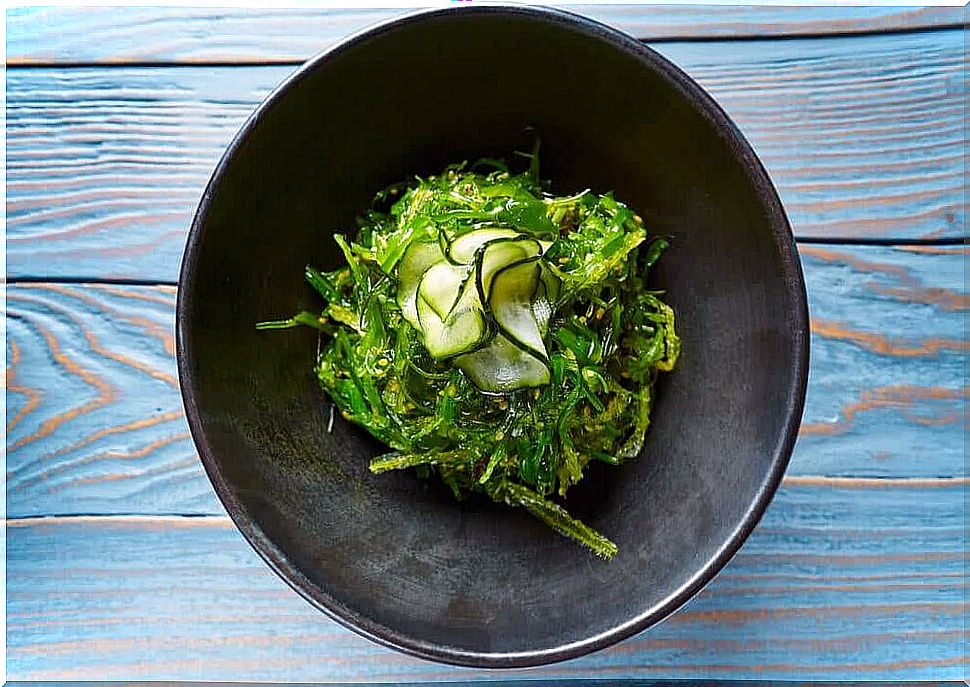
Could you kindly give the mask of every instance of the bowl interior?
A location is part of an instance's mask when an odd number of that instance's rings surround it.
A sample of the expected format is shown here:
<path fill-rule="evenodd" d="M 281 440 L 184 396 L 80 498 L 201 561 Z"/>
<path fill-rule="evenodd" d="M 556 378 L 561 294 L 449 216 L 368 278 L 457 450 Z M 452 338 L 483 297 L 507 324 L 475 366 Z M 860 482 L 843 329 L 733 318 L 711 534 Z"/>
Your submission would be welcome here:
<path fill-rule="evenodd" d="M 603 645 L 664 616 L 719 567 L 753 525 L 787 461 L 804 391 L 806 332 L 804 292 L 785 217 L 757 161 L 710 102 L 657 56 L 603 28 L 545 11 L 470 9 L 424 14 L 359 37 L 304 69 L 259 111 L 219 167 L 197 217 L 183 269 L 179 308 L 180 369 L 190 422 L 213 483 L 243 531 L 285 578 L 318 604 L 365 634 L 427 657 L 480 665 L 520 665 L 568 657 Z M 432 174 L 449 162 L 528 149 L 533 139 L 527 125 L 542 137 L 542 173 L 559 193 L 610 190 L 641 213 L 652 232 L 674 237 L 652 280 L 676 309 L 684 353 L 675 373 L 662 377 L 644 454 L 620 468 L 591 467 L 587 481 L 570 493 L 567 507 L 620 545 L 618 557 L 606 564 L 521 513 L 474 498 L 460 504 L 438 485 L 405 473 L 372 476 L 366 463 L 384 448 L 338 416 L 329 434 L 330 405 L 311 374 L 317 336 L 307 331 L 255 332 L 253 323 L 320 306 L 301 276 L 305 264 L 331 269 L 340 263 L 332 232 L 349 230 L 376 190 L 414 173 Z"/>

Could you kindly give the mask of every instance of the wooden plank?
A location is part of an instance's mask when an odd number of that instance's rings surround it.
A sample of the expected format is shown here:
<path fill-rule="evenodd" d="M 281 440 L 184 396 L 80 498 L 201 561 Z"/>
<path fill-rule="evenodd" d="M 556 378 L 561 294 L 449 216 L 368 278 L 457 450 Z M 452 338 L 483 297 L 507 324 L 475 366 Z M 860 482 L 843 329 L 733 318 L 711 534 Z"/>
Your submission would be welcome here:
<path fill-rule="evenodd" d="M 949 476 L 966 474 L 964 433 L 967 391 L 964 373 L 967 353 L 966 312 L 970 307 L 965 278 L 967 248 L 958 248 L 944 254 L 913 252 L 906 248 L 850 248 L 801 245 L 800 250 L 809 296 L 812 332 L 812 345 L 807 404 L 793 468 L 818 474 L 864 477 L 895 476 Z"/>
<path fill-rule="evenodd" d="M 916 238 L 962 236 L 965 232 L 963 137 L 963 37 L 960 31 L 841 39 L 662 44 L 659 49 L 703 83 L 734 117 L 762 157 L 778 187 L 799 237 Z M 228 141 L 259 100 L 291 71 L 283 67 L 215 68 L 10 70 L 7 74 L 7 248 L 9 277 L 111 278 L 175 281 L 188 224 L 205 182 Z"/>
<path fill-rule="evenodd" d="M 169 288 L 63 287 L 56 284 L 8 288 L 7 389 L 7 469 L 10 503 L 9 514 L 61 512 L 103 512 L 108 503 L 115 510 L 143 512 L 211 512 L 218 507 L 206 484 L 185 421 L 178 392 L 173 324 L 175 289 Z"/>
<path fill-rule="evenodd" d="M 578 679 L 569 681 L 568 687 L 659 687 L 658 681 L 650 679 L 608 679 Z M 867 687 L 953 687 L 966 684 L 959 681 L 932 681 L 866 681 Z M 563 687 L 561 681 L 551 680 L 535 680 L 526 678 L 509 680 L 488 680 L 488 687 Z M 122 683 L 125 687 L 209 687 L 210 683 L 204 682 L 170 681 L 150 681 L 126 681 Z M 415 682 L 407 683 L 415 687 L 467 687 L 475 682 L 463 681 L 431 682 Z M 776 683 L 760 680 L 731 680 L 731 687 L 782 687 L 781 683 Z M 11 687 L 59 687 L 59 683 L 48 681 L 9 681 L 5 684 Z M 254 687 L 263 683 L 235 681 L 219 683 L 227 687 Z M 783 687 L 816 687 L 816 683 L 791 681 L 785 680 Z M 113 682 L 97 682 L 87 681 L 82 684 L 86 687 L 114 687 L 119 683 Z M 374 683 L 353 683 L 341 682 L 332 684 L 342 687 L 365 687 Z M 274 682 L 279 687 L 297 687 L 303 683 L 288 683 Z M 708 682 L 697 682 L 697 687 L 707 687 Z"/>
<path fill-rule="evenodd" d="M 12 516 L 83 513 L 221 513 L 196 457 L 182 413 L 178 392 L 171 334 L 175 292 L 169 287 L 35 284 L 8 288 L 7 454 L 8 512 Z M 967 392 L 963 384 L 963 366 L 968 346 L 963 329 L 969 303 L 963 275 L 966 248 L 940 254 L 888 248 L 829 248 L 802 246 L 814 329 L 809 391 L 803 429 L 789 472 L 789 480 L 860 478 L 945 478 L 966 476 L 963 435 Z"/>
<path fill-rule="evenodd" d="M 568 687 L 658 687 L 658 681 L 649 679 L 599 680 L 578 679 L 569 681 Z M 953 687 L 966 683 L 955 681 L 940 681 L 936 682 L 922 681 L 907 682 L 893 681 L 867 681 L 867 687 Z M 526 678 L 509 680 L 488 680 L 488 687 L 562 687 L 562 683 L 554 680 L 534 680 Z M 202 682 L 124 681 L 125 687 L 208 687 L 212 683 Z M 415 687 L 468 687 L 469 681 L 451 681 L 445 682 L 437 681 L 431 682 L 413 682 L 409 684 Z M 58 683 L 50 681 L 9 681 L 5 684 L 12 687 L 59 687 Z M 731 687 L 776 687 L 777 682 L 732 680 Z M 252 687 L 263 683 L 235 681 L 219 683 L 227 687 Z M 119 683 L 111 682 L 91 682 L 83 682 L 84 687 L 114 687 Z M 784 687 L 816 687 L 815 683 L 806 682 L 784 681 Z M 342 687 L 365 687 L 374 683 L 353 683 L 341 682 L 332 684 Z M 286 683 L 274 682 L 279 687 L 298 687 L 301 683 Z M 697 687 L 705 687 L 710 683 L 700 682 Z"/>
<path fill-rule="evenodd" d="M 568 687 L 658 687 L 658 681 L 649 679 L 598 680 L 578 679 L 569 681 Z M 904 682 L 896 681 L 867 681 L 867 687 L 952 687 L 965 684 L 965 682 L 951 681 L 930 682 L 926 681 Z M 562 687 L 562 683 L 554 680 L 534 680 L 526 678 L 509 680 L 488 680 L 488 687 Z M 203 682 L 125 681 L 123 685 L 127 687 L 209 687 L 210 683 Z M 414 682 L 408 683 L 414 687 L 468 687 L 469 681 L 451 681 L 445 682 L 437 681 L 431 682 Z M 59 687 L 58 683 L 50 681 L 7 681 L 8 687 Z M 731 687 L 775 687 L 776 683 L 761 681 L 732 680 Z M 235 681 L 219 683 L 227 687 L 253 687 L 263 683 Z M 83 687 L 114 687 L 119 683 L 85 681 Z M 784 681 L 784 687 L 816 687 L 814 683 L 806 682 Z M 341 682 L 332 684 L 342 687 L 365 687 L 374 683 L 353 683 Z M 286 683 L 274 682 L 279 687 L 298 687 L 301 683 Z M 700 682 L 697 687 L 706 687 L 708 683 Z"/>
<path fill-rule="evenodd" d="M 7 65 L 40 64 L 155 62 L 180 62 L 299 61 L 370 25 L 411 11 L 404 8 L 336 8 L 324 9 L 302 8 L 276 9 L 161 7 L 64 7 L 22 8 L 7 11 Z M 729 38 L 833 34 L 926 29 L 958 25 L 964 21 L 960 7 L 747 7 L 688 5 L 671 6 L 625 5 L 571 5 L 563 9 L 589 16 L 642 39 Z"/>
<path fill-rule="evenodd" d="M 589 657 L 536 670 L 503 673 L 501 677 L 557 678 L 858 679 L 960 679 L 968 662 L 964 615 L 965 480 L 950 485 L 920 488 L 877 485 L 848 489 L 808 485 L 784 486 L 742 551 L 704 592 L 668 621 L 622 644 Z M 495 679 L 495 673 L 451 668 L 403 656 L 367 642 L 318 614 L 263 565 L 226 518 L 91 517 L 8 521 L 8 676 L 17 679 L 104 679 L 378 681 Z"/>

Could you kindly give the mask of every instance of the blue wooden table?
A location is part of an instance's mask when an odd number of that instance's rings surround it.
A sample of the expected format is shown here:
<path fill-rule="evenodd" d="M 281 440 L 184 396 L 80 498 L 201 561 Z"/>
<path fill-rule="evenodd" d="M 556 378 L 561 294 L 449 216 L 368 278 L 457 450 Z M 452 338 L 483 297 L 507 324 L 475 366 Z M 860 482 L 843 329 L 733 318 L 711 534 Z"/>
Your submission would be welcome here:
<path fill-rule="evenodd" d="M 810 387 L 801 435 L 787 476 L 769 511 L 741 552 L 699 597 L 663 624 L 601 653 L 542 669 L 497 675 L 424 662 L 372 645 L 317 613 L 265 567 L 229 522 L 203 474 L 183 417 L 173 356 L 175 281 L 187 225 L 208 175 L 230 137 L 259 100 L 310 54 L 396 10 L 17 9 L 7 11 L 6 133 L 7 673 L 11 679 L 112 679 L 398 681 L 528 678 L 961 679 L 968 671 L 966 613 L 966 320 L 966 62 L 964 9 L 655 7 L 577 8 L 647 40 L 710 90 L 748 136 L 770 171 L 795 227 L 808 285 L 813 333 Z"/>

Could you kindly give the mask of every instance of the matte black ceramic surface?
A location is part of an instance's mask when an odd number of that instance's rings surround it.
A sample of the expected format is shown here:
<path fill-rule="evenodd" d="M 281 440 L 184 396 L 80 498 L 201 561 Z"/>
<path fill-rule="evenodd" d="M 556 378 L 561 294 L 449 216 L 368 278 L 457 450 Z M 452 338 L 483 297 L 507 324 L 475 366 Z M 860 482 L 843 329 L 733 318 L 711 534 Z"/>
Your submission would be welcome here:
<path fill-rule="evenodd" d="M 789 226 L 772 185 L 747 144 L 715 103 L 680 71 L 640 43 L 602 26 L 561 12 L 479 6 L 417 14 L 361 34 L 306 64 L 265 102 L 240 132 L 214 174 L 193 224 L 182 269 L 178 308 L 178 363 L 189 421 L 207 472 L 234 521 L 270 565 L 317 606 L 368 637 L 424 657 L 478 666 L 522 666 L 573 657 L 627 637 L 667 616 L 706 583 L 738 548 L 765 508 L 786 467 L 800 418 L 807 372 L 808 332 L 804 287 Z M 310 373 L 317 341 L 311 331 L 255 332 L 253 323 L 320 306 L 301 276 L 306 262 L 330 269 L 340 262 L 331 232 L 349 229 L 375 191 L 412 173 L 433 173 L 449 162 L 484 155 L 508 157 L 532 143 L 530 125 L 542 138 L 542 173 L 559 193 L 609 189 L 641 213 L 652 231 L 675 237 L 653 278 L 675 308 L 684 345 L 677 371 L 662 378 L 645 453 L 620 469 L 594 466 L 582 486 L 569 493 L 568 508 L 617 542 L 621 552 L 605 563 L 522 513 L 473 499 L 458 505 L 444 489 L 406 473 L 372 476 L 367 460 L 385 450 L 359 429 L 339 420 L 328 434 L 329 404 Z"/>

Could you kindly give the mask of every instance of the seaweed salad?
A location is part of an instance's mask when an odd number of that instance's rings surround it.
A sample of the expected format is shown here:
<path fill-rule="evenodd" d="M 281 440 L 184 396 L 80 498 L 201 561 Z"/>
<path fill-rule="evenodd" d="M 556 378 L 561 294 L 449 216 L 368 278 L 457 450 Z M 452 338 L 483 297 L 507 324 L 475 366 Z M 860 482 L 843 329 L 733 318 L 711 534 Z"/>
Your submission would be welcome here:
<path fill-rule="evenodd" d="M 409 180 L 381 191 L 360 219 L 356 236 L 334 235 L 347 264 L 328 272 L 306 267 L 306 279 L 324 300 L 320 312 L 302 312 L 287 320 L 259 323 L 260 330 L 304 325 L 320 330 L 321 344 L 314 368 L 317 378 L 344 418 L 362 427 L 392 450 L 369 464 L 374 473 L 410 468 L 444 481 L 459 499 L 475 491 L 501 503 L 521 508 L 608 560 L 618 551 L 614 542 L 569 514 L 567 494 L 592 460 L 615 465 L 638 456 L 650 422 L 653 384 L 658 373 L 673 369 L 680 349 L 672 309 L 644 285 L 647 275 L 669 244 L 665 238 L 649 236 L 641 218 L 609 193 L 584 192 L 555 197 L 540 180 L 536 145 L 527 170 L 514 174 L 502 160 L 488 159 L 452 165 L 436 176 Z"/>

